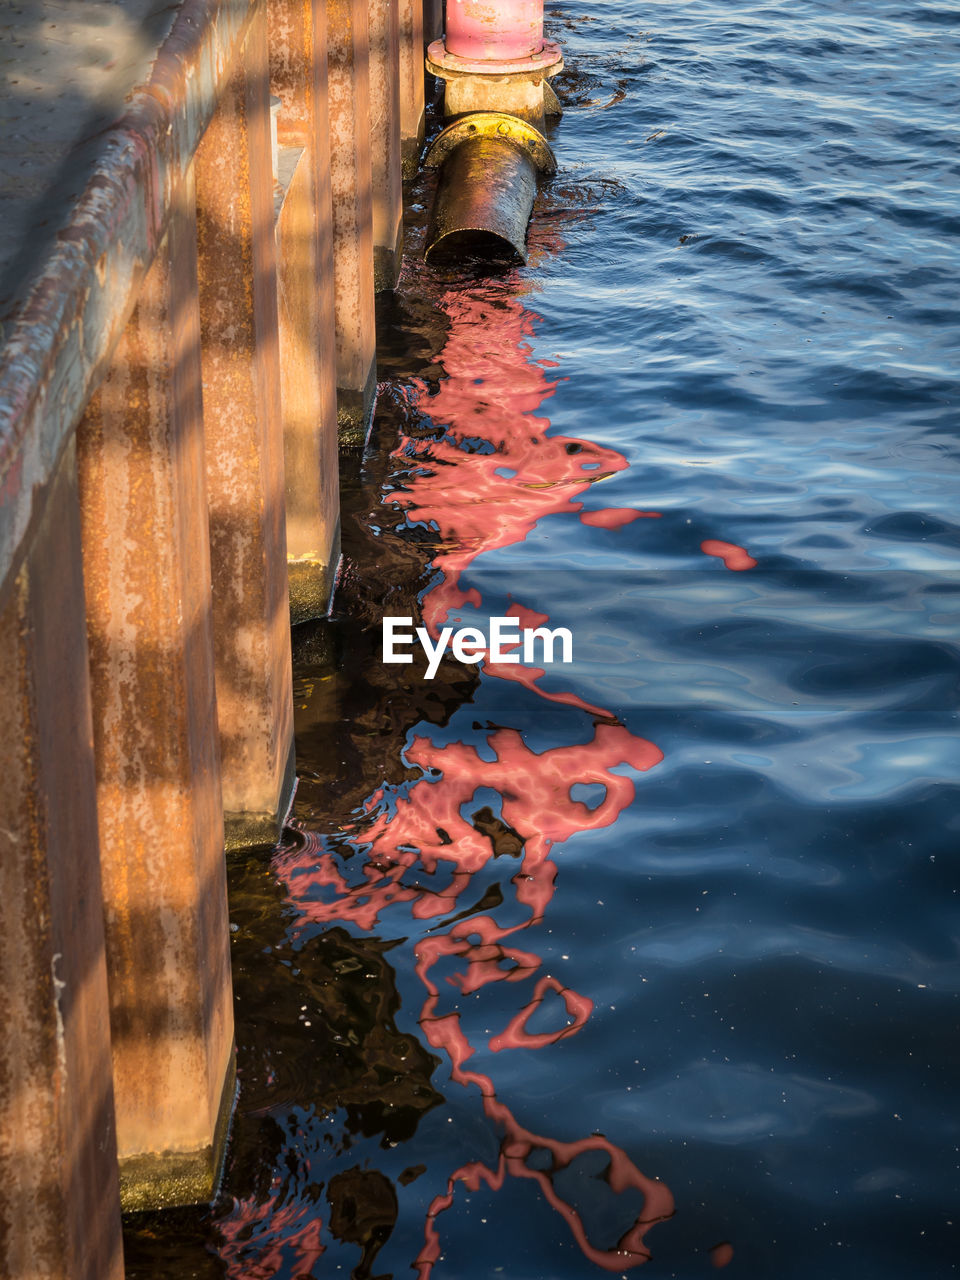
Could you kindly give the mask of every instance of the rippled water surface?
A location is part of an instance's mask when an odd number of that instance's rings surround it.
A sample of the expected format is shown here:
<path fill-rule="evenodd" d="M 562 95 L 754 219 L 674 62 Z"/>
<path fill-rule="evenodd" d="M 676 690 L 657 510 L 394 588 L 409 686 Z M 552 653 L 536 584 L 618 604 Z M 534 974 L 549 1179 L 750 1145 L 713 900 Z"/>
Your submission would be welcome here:
<path fill-rule="evenodd" d="M 127 1246 L 130 1276 L 574 1280 L 646 1265 L 646 1276 L 704 1277 L 720 1266 L 752 1280 L 945 1278 L 958 1264 L 958 805 L 956 725 L 960 443 L 956 431 L 957 7 L 883 0 L 756 5 L 571 1 L 548 10 L 549 33 L 564 44 L 563 119 L 551 128 L 562 170 L 540 197 L 523 270 L 425 269 L 420 258 L 431 180 L 413 186 L 401 291 L 382 306 L 379 410 L 372 438 L 344 476 L 344 567 L 333 620 L 296 636 L 300 792 L 283 847 L 237 860 L 231 872 L 240 1092 L 224 1183 L 215 1206 L 132 1221 Z M 431 631 L 505 616 L 572 630 L 575 661 L 553 666 L 443 660 L 438 673 L 380 662 L 380 619 L 405 614 Z"/>

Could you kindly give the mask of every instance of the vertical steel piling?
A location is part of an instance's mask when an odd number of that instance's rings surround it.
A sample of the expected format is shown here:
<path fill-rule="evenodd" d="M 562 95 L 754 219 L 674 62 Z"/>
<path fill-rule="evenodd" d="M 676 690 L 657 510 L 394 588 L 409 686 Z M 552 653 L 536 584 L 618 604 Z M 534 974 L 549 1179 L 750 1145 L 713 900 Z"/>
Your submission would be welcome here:
<path fill-rule="evenodd" d="M 423 16 L 423 0 L 397 0 L 399 19 L 399 81 L 400 99 L 402 176 L 410 179 L 416 174 L 425 136 L 425 86 L 423 48 L 424 39 Z"/>
<path fill-rule="evenodd" d="M 374 275 L 369 91 L 370 75 L 368 0 L 328 0 L 328 58 L 334 258 L 338 416 L 341 441 L 350 444 L 362 443 L 369 425 L 376 390 Z"/>
<path fill-rule="evenodd" d="M 336 344 L 327 57 L 327 18 L 325 0 L 269 0 L 271 90 L 280 97 L 279 129 L 281 190 L 276 222 L 282 410 L 284 427 L 287 549 L 291 620 L 296 623 L 326 614 L 340 551 Z"/>
<path fill-rule="evenodd" d="M 437 29 L 435 0 L 180 0 L 145 84 L 133 85 L 52 248 L 47 246 L 0 336 L 0 704 L 8 729 L 0 749 L 0 1014 L 0 1272 L 14 1280 L 123 1280 L 119 1211 L 208 1200 L 221 1162 L 235 1082 L 225 847 L 275 842 L 293 790 L 290 624 L 326 613 L 339 553 L 338 445 L 364 439 L 376 392 L 374 287 L 394 287 L 402 249 L 401 171 L 414 172 L 424 132 L 423 38 Z M 277 182 L 271 156 L 269 95 L 277 95 Z"/>
<path fill-rule="evenodd" d="M 261 7 L 253 20 L 233 76 L 199 148 L 196 161 L 199 250 L 199 288 L 206 482 L 209 510 L 213 614 L 226 848 L 275 843 L 291 799 L 295 777 L 284 506 L 284 477 L 269 120 L 265 8 Z"/>
<path fill-rule="evenodd" d="M 48 1277 L 52 1280 L 123 1280 L 108 1007 L 75 458 L 70 445 L 48 490 L 45 513 L 18 572 L 6 586 L 0 610 L 0 711 L 4 727 L 0 797 L 0 1098 L 0 1274 L 10 1278 Z"/>
<path fill-rule="evenodd" d="M 400 60 L 400 35 L 398 0 L 368 0 L 370 63 L 370 121 L 375 291 L 393 290 L 398 279 L 402 252 L 402 184 Z"/>
<path fill-rule="evenodd" d="M 233 1021 L 216 700 L 202 410 L 194 193 L 188 172 L 175 198 L 167 233 L 139 293 L 137 305 L 77 433 L 102 874 L 121 1194 L 129 1209 L 207 1199 L 212 1193 L 234 1086 Z"/>

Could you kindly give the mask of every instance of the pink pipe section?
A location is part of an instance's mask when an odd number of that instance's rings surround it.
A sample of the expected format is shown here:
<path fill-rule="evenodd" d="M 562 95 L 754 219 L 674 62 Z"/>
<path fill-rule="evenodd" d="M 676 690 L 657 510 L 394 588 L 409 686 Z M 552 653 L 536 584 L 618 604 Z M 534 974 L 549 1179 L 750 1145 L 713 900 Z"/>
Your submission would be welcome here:
<path fill-rule="evenodd" d="M 445 42 L 446 50 L 457 57 L 474 61 L 513 61 L 531 57 L 543 48 L 543 0 L 447 0 Z"/>

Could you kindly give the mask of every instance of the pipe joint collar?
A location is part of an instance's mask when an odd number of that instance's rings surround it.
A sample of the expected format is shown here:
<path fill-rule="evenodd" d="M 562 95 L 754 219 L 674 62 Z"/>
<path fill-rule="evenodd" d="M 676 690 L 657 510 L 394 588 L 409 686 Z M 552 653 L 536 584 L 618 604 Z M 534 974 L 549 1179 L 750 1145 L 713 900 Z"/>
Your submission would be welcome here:
<path fill-rule="evenodd" d="M 549 77 L 558 73 L 563 67 L 563 54 L 559 44 L 544 40 L 538 49 L 525 56 L 503 59 L 466 58 L 450 52 L 442 38 L 430 43 L 427 50 L 427 69 L 438 78 L 445 78 L 449 74 L 470 74 L 499 75 L 521 73 L 535 73 Z"/>
<path fill-rule="evenodd" d="M 545 138 L 533 125 L 515 116 L 500 112 L 475 112 L 461 118 L 445 128 L 432 143 L 423 161 L 426 168 L 440 168 L 460 144 L 473 139 L 488 138 L 512 145 L 531 161 L 542 176 L 553 176 L 557 169 L 556 157 Z"/>

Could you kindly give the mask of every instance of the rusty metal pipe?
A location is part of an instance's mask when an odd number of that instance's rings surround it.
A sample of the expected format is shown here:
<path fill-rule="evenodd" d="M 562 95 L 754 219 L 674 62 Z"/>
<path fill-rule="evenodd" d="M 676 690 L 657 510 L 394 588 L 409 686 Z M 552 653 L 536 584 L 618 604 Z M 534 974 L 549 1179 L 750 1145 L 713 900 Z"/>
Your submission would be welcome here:
<path fill-rule="evenodd" d="M 554 174 L 556 162 L 542 132 L 546 115 L 559 113 L 559 104 L 547 81 L 564 67 L 561 49 L 543 38 L 543 0 L 452 0 L 447 4 L 445 36 L 429 44 L 426 61 L 428 71 L 444 81 L 444 114 L 455 121 L 435 140 L 425 159 L 425 166 L 442 168 L 424 257 L 471 249 L 526 262 L 526 229 L 535 199 L 538 174 Z"/>
<path fill-rule="evenodd" d="M 424 164 L 442 169 L 428 233 L 425 255 L 428 261 L 437 256 L 469 251 L 478 251 L 517 262 L 526 262 L 526 230 L 536 194 L 538 174 L 554 174 L 557 161 L 542 134 L 528 122 L 502 112 L 476 112 L 447 127 L 432 144 Z"/>
<path fill-rule="evenodd" d="M 426 254 L 427 259 L 464 251 L 480 251 L 495 257 L 505 256 L 516 261 L 526 262 L 525 234 L 536 193 L 537 168 L 528 156 L 512 144 L 477 135 L 458 146 L 443 167 L 429 231 Z"/>

